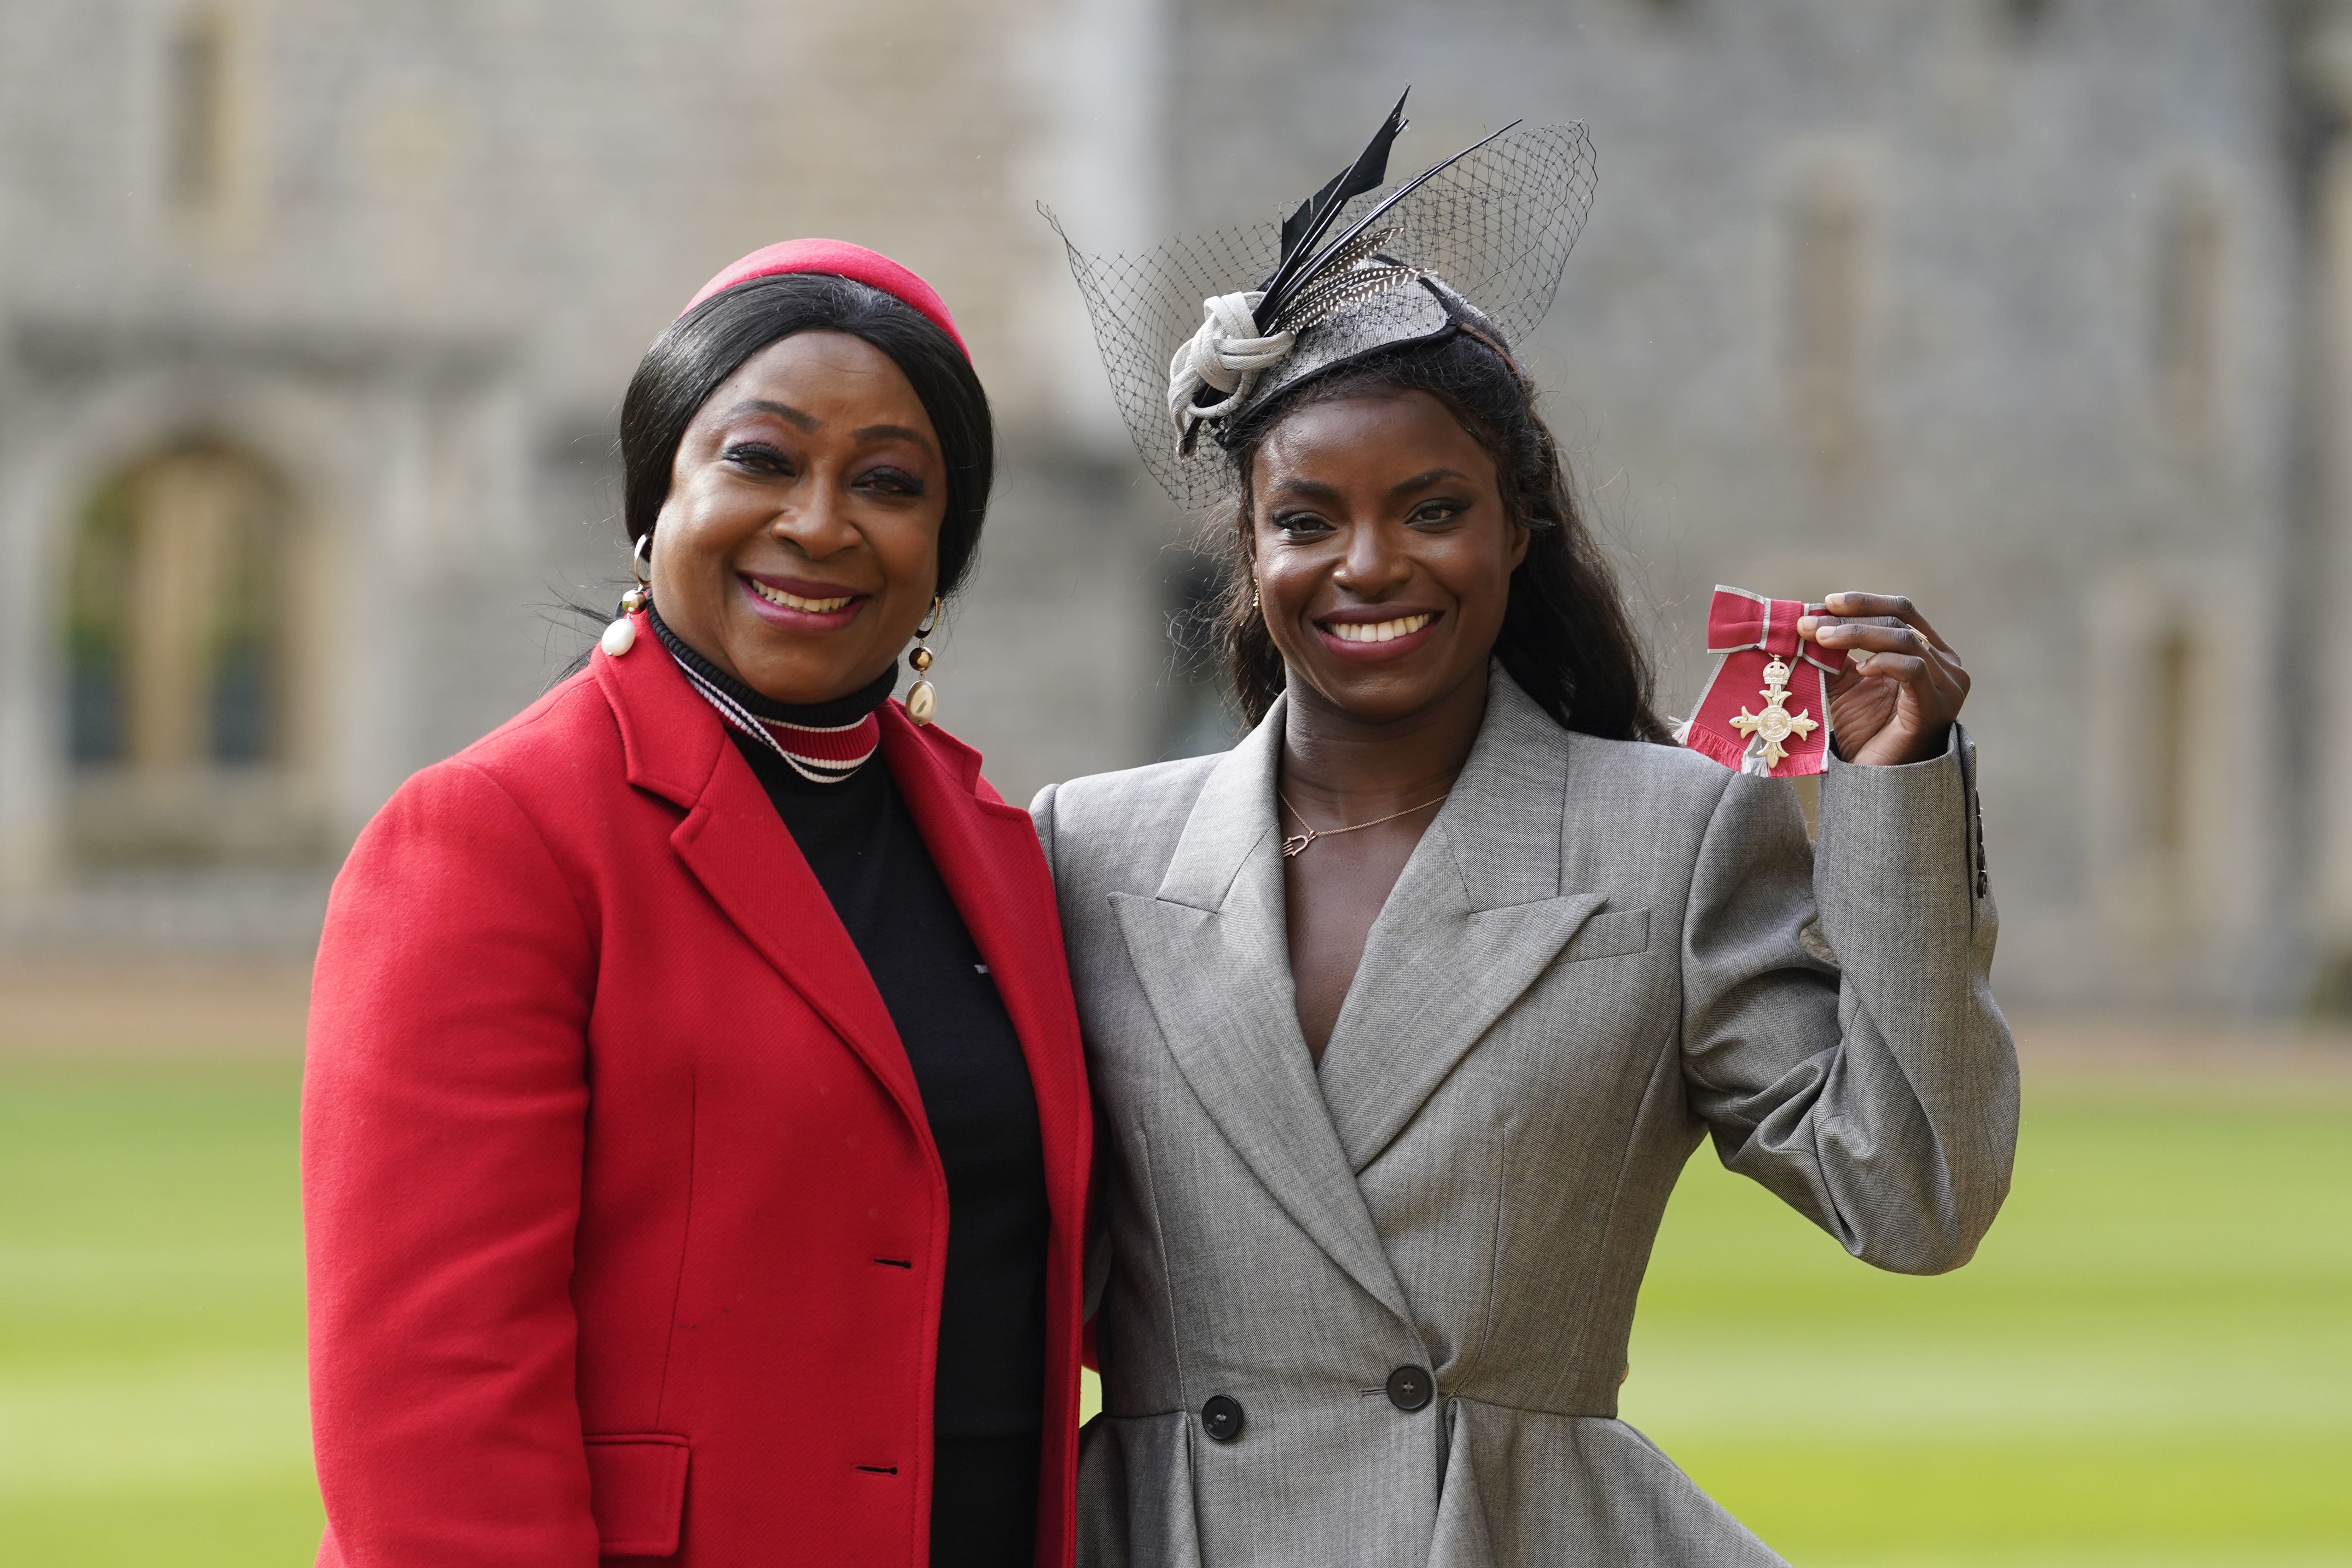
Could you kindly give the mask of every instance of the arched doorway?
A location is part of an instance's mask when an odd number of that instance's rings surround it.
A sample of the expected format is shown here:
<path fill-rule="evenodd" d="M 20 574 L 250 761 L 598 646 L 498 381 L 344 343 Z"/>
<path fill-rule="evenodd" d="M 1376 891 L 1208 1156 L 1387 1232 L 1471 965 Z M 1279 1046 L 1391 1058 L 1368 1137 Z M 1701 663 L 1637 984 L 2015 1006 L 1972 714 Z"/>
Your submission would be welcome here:
<path fill-rule="evenodd" d="M 195 441 L 125 466 L 94 489 L 75 524 L 66 604 L 66 746 L 73 769 L 73 843 L 83 859 L 172 861 L 305 858 L 320 847 L 308 783 L 312 757 L 307 671 L 316 663 L 303 629 L 302 593 L 309 542 L 288 487 L 267 464 L 227 444 Z"/>

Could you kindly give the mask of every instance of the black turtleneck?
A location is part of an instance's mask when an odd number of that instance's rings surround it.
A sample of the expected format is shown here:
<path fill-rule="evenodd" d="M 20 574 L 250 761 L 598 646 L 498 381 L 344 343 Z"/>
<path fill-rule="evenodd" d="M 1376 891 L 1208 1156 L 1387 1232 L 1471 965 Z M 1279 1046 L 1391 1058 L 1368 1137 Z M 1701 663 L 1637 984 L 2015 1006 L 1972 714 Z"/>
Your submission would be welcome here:
<path fill-rule="evenodd" d="M 935 1568 L 1029 1568 L 1033 1562 L 1043 1414 L 1045 1252 L 1048 1229 L 1042 1142 L 1027 1062 L 993 982 L 881 757 L 876 756 L 838 783 L 806 779 L 761 742 L 729 724 L 727 730 L 768 795 L 865 961 L 910 1060 L 949 1186 L 950 1227 L 935 1377 L 935 1432 L 930 1561 Z M 887 701 L 896 679 L 895 666 L 865 691 L 814 708 L 779 704 L 721 672 L 649 616 L 672 656 L 759 718 L 825 728 L 853 722 Z"/>

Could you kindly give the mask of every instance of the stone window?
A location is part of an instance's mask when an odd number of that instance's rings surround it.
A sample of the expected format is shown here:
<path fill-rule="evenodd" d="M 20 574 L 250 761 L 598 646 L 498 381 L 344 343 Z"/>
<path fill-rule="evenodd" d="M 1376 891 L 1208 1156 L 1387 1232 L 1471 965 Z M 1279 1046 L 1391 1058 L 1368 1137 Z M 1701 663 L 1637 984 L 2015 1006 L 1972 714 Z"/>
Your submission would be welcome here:
<path fill-rule="evenodd" d="M 2150 738 L 2152 742 L 2147 774 L 2148 799 L 2145 820 L 2147 847 L 2160 858 L 2167 872 L 2176 877 L 2193 837 L 2189 784 L 2200 763 L 2192 748 L 2191 721 L 2196 712 L 2194 682 L 2195 649 L 2189 629 L 2177 624 L 2168 627 L 2156 642 L 2151 664 Z"/>
<path fill-rule="evenodd" d="M 74 770 L 76 840 L 97 859 L 185 859 L 280 852 L 305 837 L 304 816 L 288 799 L 310 752 L 301 688 L 304 672 L 297 596 L 304 578 L 302 540 L 287 489 L 266 466 L 226 446 L 197 443 L 127 466 L 97 487 L 76 527 L 66 603 L 66 747 Z"/>
<path fill-rule="evenodd" d="M 1799 443 L 1820 477 L 1835 479 L 1848 474 L 1861 456 L 1864 435 L 1864 323 L 1868 224 L 1861 192 L 1850 179 L 1826 174 L 1808 182 L 1797 194 L 1789 219 L 1788 391 Z"/>
<path fill-rule="evenodd" d="M 2269 589 L 2252 563 L 2218 557 L 2202 561 L 2140 559 L 2121 563 L 2086 584 L 2084 800 L 2088 808 L 2086 845 L 2104 922 L 2124 947 L 2199 939 L 2200 934 L 2244 928 L 2262 918 L 2262 879 L 2247 871 L 2260 855 L 2261 813 L 2248 805 L 2272 797 L 2272 751 L 2257 742 L 2261 707 L 2237 699 L 2261 683 L 2259 647 L 2210 631 L 2256 616 Z"/>
<path fill-rule="evenodd" d="M 2184 181 L 2174 189 L 2161 216 L 2155 265 L 2152 356 L 2156 395 L 2166 438 L 2177 450 L 2190 458 L 2203 457 L 2212 443 L 2219 401 L 2221 280 L 2224 244 L 2223 219 L 2213 194 L 2201 181 Z"/>
<path fill-rule="evenodd" d="M 169 38 L 164 64 L 165 110 L 164 114 L 166 184 L 173 205 L 196 211 L 217 205 L 225 188 L 228 133 L 226 78 L 227 41 L 225 19 L 211 11 L 200 11 L 182 16 Z"/>

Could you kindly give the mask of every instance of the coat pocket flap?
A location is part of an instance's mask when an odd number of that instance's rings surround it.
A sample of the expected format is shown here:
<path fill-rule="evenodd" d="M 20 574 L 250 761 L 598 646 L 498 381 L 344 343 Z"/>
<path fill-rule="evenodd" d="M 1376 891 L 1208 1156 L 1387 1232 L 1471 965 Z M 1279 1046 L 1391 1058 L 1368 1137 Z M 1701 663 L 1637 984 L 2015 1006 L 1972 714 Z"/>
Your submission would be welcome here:
<path fill-rule="evenodd" d="M 1649 945 L 1649 909 L 1643 908 L 1601 912 L 1588 919 L 1554 963 L 1558 964 L 1646 952 Z"/>
<path fill-rule="evenodd" d="M 612 1556 L 669 1556 L 678 1552 L 689 1454 L 688 1438 L 662 1434 L 590 1436 L 585 1438 L 593 1514 L 598 1530 L 601 1553 Z"/>

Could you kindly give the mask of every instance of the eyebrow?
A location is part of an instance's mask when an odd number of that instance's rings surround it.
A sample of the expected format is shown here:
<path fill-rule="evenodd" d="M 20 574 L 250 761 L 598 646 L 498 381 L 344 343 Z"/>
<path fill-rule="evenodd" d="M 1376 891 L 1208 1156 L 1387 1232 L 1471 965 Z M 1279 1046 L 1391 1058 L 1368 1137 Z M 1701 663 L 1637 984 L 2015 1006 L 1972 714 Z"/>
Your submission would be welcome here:
<path fill-rule="evenodd" d="M 1444 479 L 1450 479 L 1467 483 L 1474 482 L 1469 476 L 1456 469 L 1442 467 L 1406 479 L 1392 487 L 1389 493 L 1391 499 L 1401 498 L 1416 491 L 1429 488 Z"/>
<path fill-rule="evenodd" d="M 1444 479 L 1452 479 L 1466 483 L 1473 482 L 1468 475 L 1450 468 L 1442 467 L 1410 478 L 1391 487 L 1389 492 L 1391 499 L 1400 498 L 1429 488 Z M 1339 488 L 1319 481 L 1296 478 L 1280 480 L 1273 489 L 1274 493 L 1294 495 L 1319 500 L 1336 500 L 1341 499 Z"/>
<path fill-rule="evenodd" d="M 727 417 L 732 418 L 750 412 L 765 412 L 782 418 L 805 432 L 814 432 L 822 423 L 816 417 L 788 405 L 768 399 L 748 399 L 730 409 Z"/>
<path fill-rule="evenodd" d="M 933 444 L 923 433 L 909 427 L 890 424 L 882 424 L 861 427 L 853 433 L 853 439 L 861 442 L 881 439 L 899 439 L 929 449 Z"/>
<path fill-rule="evenodd" d="M 822 421 L 810 414 L 786 404 L 768 399 L 748 399 L 730 408 L 727 417 L 731 418 L 751 412 L 764 412 L 780 417 L 804 432 L 813 433 L 821 426 Z M 921 432 L 908 426 L 886 423 L 861 427 L 851 434 L 854 441 L 862 442 L 887 439 L 900 439 L 930 450 L 934 444 Z"/>

